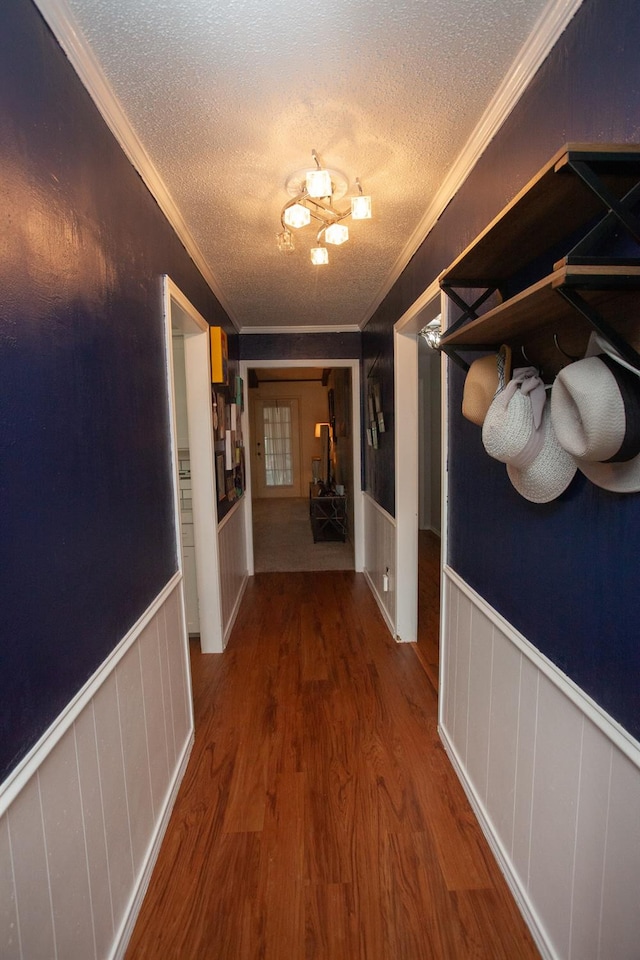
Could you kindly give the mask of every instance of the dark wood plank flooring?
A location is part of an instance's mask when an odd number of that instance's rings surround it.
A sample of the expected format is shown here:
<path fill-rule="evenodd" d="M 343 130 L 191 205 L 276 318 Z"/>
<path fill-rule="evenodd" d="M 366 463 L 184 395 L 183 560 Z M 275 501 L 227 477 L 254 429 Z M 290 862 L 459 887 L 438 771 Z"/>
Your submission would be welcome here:
<path fill-rule="evenodd" d="M 419 530 L 418 601 L 418 631 L 416 651 L 432 684 L 437 692 L 439 681 L 439 631 L 440 609 L 440 567 L 441 549 L 440 538 L 431 531 Z"/>
<path fill-rule="evenodd" d="M 289 574 L 259 574 L 251 580 L 227 650 L 220 656 L 202 656 L 196 647 L 191 651 L 197 739 L 160 854 L 127 954 L 127 959 L 238 960 L 530 960 L 539 956 L 483 837 L 437 735 L 437 696 L 427 664 L 433 653 L 418 659 L 418 645 L 393 643 L 363 577 L 350 571 Z"/>

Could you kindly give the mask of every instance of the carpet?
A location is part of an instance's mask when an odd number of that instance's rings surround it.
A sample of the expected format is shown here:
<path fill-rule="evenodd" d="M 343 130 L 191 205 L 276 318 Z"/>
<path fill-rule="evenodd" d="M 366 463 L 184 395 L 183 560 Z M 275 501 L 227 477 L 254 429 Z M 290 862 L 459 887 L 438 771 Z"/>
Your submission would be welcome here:
<path fill-rule="evenodd" d="M 309 515 L 309 501 L 302 498 L 264 498 L 252 500 L 254 555 L 254 572 L 283 572 L 354 569 L 353 545 L 348 542 L 320 542 L 314 543 Z"/>

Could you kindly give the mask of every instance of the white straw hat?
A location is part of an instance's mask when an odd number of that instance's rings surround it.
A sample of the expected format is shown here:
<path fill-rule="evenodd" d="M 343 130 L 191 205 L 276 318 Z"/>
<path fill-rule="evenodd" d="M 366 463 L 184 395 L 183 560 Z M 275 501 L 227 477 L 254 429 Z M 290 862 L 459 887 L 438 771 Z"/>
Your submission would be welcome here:
<path fill-rule="evenodd" d="M 560 443 L 573 458 L 581 472 L 596 485 L 615 492 L 640 492 L 640 372 L 623 359 L 611 344 L 597 334 L 592 333 L 584 359 L 571 363 L 558 374 L 552 390 L 551 405 L 552 422 Z"/>
<path fill-rule="evenodd" d="M 482 433 L 483 443 L 488 454 L 506 464 L 509 478 L 515 489 L 527 500 L 538 503 L 548 502 L 560 496 L 568 486 L 576 472 L 575 462 L 559 444 L 552 427 L 544 384 L 533 367 L 515 369 L 513 379 L 494 399 L 484 421 Z"/>

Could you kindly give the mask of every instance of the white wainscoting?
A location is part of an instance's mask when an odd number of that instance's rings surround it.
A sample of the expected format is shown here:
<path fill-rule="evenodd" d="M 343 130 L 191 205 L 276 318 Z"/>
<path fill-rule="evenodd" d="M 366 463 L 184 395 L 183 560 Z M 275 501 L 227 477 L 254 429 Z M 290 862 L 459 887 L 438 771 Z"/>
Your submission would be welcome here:
<path fill-rule="evenodd" d="M 636 960 L 640 955 L 640 745 L 449 569 L 445 569 L 443 634 L 441 658 L 440 732 L 446 747 L 544 957 L 556 960 Z"/>
<path fill-rule="evenodd" d="M 395 638 L 396 634 L 396 521 L 366 492 L 363 497 L 364 503 L 364 524 L 365 552 L 364 573 L 388 627 Z M 384 590 L 383 577 L 388 570 L 388 590 Z"/>
<path fill-rule="evenodd" d="M 245 526 L 245 515 L 244 502 L 240 500 L 218 526 L 218 545 L 220 574 L 222 630 L 225 647 L 235 621 L 248 579 Z"/>
<path fill-rule="evenodd" d="M 2 787 L 0 815 L 0 956 L 5 960 L 97 960 L 122 956 L 143 897 L 193 741 L 192 698 L 180 575 L 176 576 L 15 773 Z"/>

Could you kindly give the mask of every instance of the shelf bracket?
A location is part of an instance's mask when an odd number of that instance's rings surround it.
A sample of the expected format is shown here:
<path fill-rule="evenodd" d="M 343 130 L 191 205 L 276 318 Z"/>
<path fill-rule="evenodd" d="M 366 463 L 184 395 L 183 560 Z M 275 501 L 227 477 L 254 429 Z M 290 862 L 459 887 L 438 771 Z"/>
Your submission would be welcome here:
<path fill-rule="evenodd" d="M 498 284 L 493 282 L 469 305 L 456 291 L 450 284 L 442 284 L 441 288 L 453 303 L 463 311 L 461 316 L 448 327 L 446 331 L 447 335 L 451 334 L 455 332 L 470 320 L 474 320 L 478 318 L 477 310 L 498 288 Z M 465 283 L 458 283 L 457 286 L 465 286 Z"/>
<path fill-rule="evenodd" d="M 588 254 L 600 241 L 611 235 L 619 221 L 618 214 L 610 209 L 605 216 L 575 245 L 566 257 L 566 262 L 571 264 L 594 263 L 594 258 Z M 639 183 L 627 193 L 621 202 L 626 206 L 640 202 L 640 183 Z M 600 264 L 609 264 L 613 265 L 620 261 L 614 259 L 597 257 L 596 261 Z M 629 259 L 625 258 L 623 263 L 630 263 Z"/>
<path fill-rule="evenodd" d="M 638 184 L 620 201 L 609 189 L 586 161 L 569 158 L 567 164 L 583 181 L 609 210 L 605 220 L 612 216 L 628 230 L 638 243 L 640 243 L 640 219 L 630 210 L 630 204 L 636 193 Z"/>
<path fill-rule="evenodd" d="M 605 337 L 625 360 L 640 371 L 640 355 L 602 316 L 599 311 L 587 302 L 576 289 L 563 285 L 556 288 L 557 292 L 585 317 L 594 329 Z"/>
<path fill-rule="evenodd" d="M 458 352 L 461 348 L 453 345 L 448 345 L 440 348 L 446 355 L 466 372 L 468 372 L 470 365 L 460 356 Z M 467 352 L 496 352 L 496 344 L 465 344 L 463 349 Z"/>

